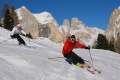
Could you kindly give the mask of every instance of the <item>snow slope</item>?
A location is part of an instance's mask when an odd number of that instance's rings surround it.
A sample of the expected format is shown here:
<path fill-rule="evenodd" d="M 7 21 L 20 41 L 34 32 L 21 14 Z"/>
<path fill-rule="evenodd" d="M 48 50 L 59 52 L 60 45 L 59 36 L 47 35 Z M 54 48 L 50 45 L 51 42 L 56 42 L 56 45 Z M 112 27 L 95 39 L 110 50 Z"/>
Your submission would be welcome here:
<path fill-rule="evenodd" d="M 2 42 L 10 38 L 9 36 L 10 32 L 0 27 L 0 80 L 120 80 L 120 75 L 119 77 L 120 71 L 120 55 L 116 53 L 109 51 L 105 50 L 101 50 L 91 49 L 91 53 L 93 60 L 94 67 L 102 71 L 102 73 L 100 74 L 92 74 L 85 70 L 70 64 L 66 63 L 63 58 L 59 58 L 55 61 L 51 60 L 48 60 L 48 58 L 53 57 L 62 57 L 61 50 L 62 52 L 62 47 L 57 44 L 54 43 L 47 39 L 41 38 L 37 40 L 30 40 L 30 44 L 36 46 L 36 49 L 24 47 L 25 46 L 19 46 L 16 39 L 11 39 L 5 42 Z M 91 61 L 89 53 L 89 51 L 84 49 L 74 49 L 75 54 L 76 53 L 84 59 L 88 61 Z M 29 45 L 29 39 L 22 36 L 22 37 Z M 88 63 L 89 64 L 91 65 L 92 64 Z"/>

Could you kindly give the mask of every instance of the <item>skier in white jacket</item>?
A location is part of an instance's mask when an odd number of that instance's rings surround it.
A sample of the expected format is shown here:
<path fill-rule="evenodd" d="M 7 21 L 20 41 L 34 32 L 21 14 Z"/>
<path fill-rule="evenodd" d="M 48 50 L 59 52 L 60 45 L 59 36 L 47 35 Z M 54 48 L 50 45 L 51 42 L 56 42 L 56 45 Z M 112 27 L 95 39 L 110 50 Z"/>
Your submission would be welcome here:
<path fill-rule="evenodd" d="M 20 24 L 17 24 L 12 30 L 12 31 L 11 35 L 10 35 L 12 39 L 17 38 L 19 45 L 24 44 L 22 45 L 26 45 L 25 41 L 21 38 L 19 34 L 23 33 L 21 34 L 28 36 L 28 34 L 23 31 L 25 30 L 22 29 Z"/>

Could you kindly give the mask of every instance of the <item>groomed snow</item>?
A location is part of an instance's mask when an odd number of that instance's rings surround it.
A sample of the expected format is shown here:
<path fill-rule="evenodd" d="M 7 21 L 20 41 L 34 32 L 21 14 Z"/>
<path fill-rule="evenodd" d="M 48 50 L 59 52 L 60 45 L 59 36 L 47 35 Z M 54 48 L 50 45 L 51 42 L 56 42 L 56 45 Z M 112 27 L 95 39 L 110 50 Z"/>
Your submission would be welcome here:
<path fill-rule="evenodd" d="M 25 46 L 19 46 L 17 40 L 15 39 L 11 39 L 5 42 L 2 42 L 10 38 L 10 31 L 4 29 L 0 27 L 0 80 L 120 80 L 120 75 L 119 77 L 120 71 L 120 55 L 116 53 L 110 51 L 104 50 L 91 49 L 90 51 L 93 59 L 93 67 L 102 71 L 102 73 L 100 74 L 92 74 L 85 70 L 75 66 L 76 65 L 71 65 L 65 62 L 66 61 L 62 58 L 57 59 L 56 61 L 50 60 L 48 60 L 48 58 L 53 57 L 62 57 L 61 50 L 62 52 L 62 46 L 58 44 L 56 44 L 50 41 L 49 39 L 45 38 L 41 38 L 37 40 L 30 40 L 30 44 L 36 46 L 36 49 L 24 47 Z M 91 62 L 89 51 L 84 49 L 74 49 L 75 54 L 76 53 L 84 59 Z M 27 42 L 25 43 L 29 44 L 29 39 L 25 37 L 22 36 L 22 38 Z M 91 65 L 92 64 L 88 63 L 89 64 Z"/>

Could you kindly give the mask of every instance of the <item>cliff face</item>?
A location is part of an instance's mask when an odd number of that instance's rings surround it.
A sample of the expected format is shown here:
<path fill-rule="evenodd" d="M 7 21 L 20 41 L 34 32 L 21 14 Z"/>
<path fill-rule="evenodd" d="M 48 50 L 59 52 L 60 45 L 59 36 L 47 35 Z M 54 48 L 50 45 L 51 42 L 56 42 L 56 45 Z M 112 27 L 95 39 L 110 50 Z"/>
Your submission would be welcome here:
<path fill-rule="evenodd" d="M 38 25 L 38 21 L 36 19 L 28 9 L 27 10 L 24 6 L 16 10 L 16 12 L 18 15 L 19 20 L 22 27 L 26 32 L 31 34 L 33 38 L 37 38 L 39 35 Z"/>
<path fill-rule="evenodd" d="M 120 5 L 117 10 L 116 8 L 112 13 L 110 17 L 108 27 L 106 31 L 105 30 L 105 34 L 108 40 L 112 42 L 114 42 L 114 47 L 116 52 L 120 53 Z"/>
<path fill-rule="evenodd" d="M 81 41 L 82 42 L 87 45 L 87 44 L 90 45 L 91 41 L 94 42 L 94 40 L 98 37 L 96 36 L 100 33 L 103 34 L 104 32 L 104 31 L 97 28 L 91 28 L 87 27 L 80 21 L 76 18 L 72 18 L 72 20 L 70 21 L 66 19 L 63 21 L 63 25 L 59 26 L 57 23 L 57 22 L 52 15 L 48 12 L 44 12 L 37 14 L 32 14 L 29 10 L 24 7 L 22 7 L 16 10 L 16 11 L 18 15 L 20 23 L 25 31 L 28 33 L 30 32 L 33 38 L 42 37 L 46 37 L 53 41 L 57 43 L 60 42 L 65 42 L 66 38 L 70 36 L 71 35 L 76 35 L 77 40 Z"/>
<path fill-rule="evenodd" d="M 60 31 L 60 32 L 64 34 L 63 37 L 63 41 L 65 41 L 67 37 L 69 37 L 71 35 L 76 35 L 77 40 L 81 42 L 86 45 L 94 45 L 90 43 L 94 43 L 96 41 L 98 34 L 102 34 L 105 32 L 102 30 L 94 27 L 92 28 L 86 26 L 80 21 L 76 18 L 72 18 L 71 23 L 67 20 L 64 20 L 62 27 L 61 25 L 59 29 Z"/>
<path fill-rule="evenodd" d="M 53 41 L 57 43 L 58 42 L 62 42 L 63 40 L 63 34 L 61 33 L 60 32 L 58 28 L 58 25 L 56 21 L 50 13 L 46 12 L 41 12 L 43 13 L 35 14 L 34 15 L 39 23 L 40 24 L 41 24 L 39 27 L 39 32 L 40 30 L 39 34 L 40 32 L 39 37 L 46 37 Z"/>
<path fill-rule="evenodd" d="M 107 38 L 107 39 L 111 41 L 111 39 L 115 38 L 113 39 L 116 40 L 120 32 L 120 5 L 117 10 L 116 8 L 112 13 L 110 17 L 108 27 L 106 31 L 105 30 L 105 34 Z"/>
<path fill-rule="evenodd" d="M 63 40 L 63 34 L 61 33 L 60 32 L 56 26 L 51 22 L 52 23 L 43 24 L 40 26 L 39 27 L 40 32 L 39 37 L 44 37 L 48 38 L 54 42 L 59 43 L 57 42 L 62 42 Z"/>
<path fill-rule="evenodd" d="M 48 25 L 51 31 L 51 33 L 49 37 L 49 39 L 57 43 L 58 42 L 63 42 L 63 34 L 59 32 L 61 31 L 58 30 L 58 26 L 57 28 L 53 23 L 49 23 Z"/>

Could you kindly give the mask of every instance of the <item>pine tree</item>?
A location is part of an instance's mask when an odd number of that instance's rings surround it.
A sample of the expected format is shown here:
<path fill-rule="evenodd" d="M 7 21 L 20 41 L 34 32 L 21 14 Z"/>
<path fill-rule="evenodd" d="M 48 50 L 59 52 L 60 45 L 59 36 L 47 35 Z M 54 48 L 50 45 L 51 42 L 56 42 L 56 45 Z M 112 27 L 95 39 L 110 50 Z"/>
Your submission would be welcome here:
<path fill-rule="evenodd" d="M 114 51 L 115 53 L 115 49 L 114 45 L 115 41 L 114 37 L 112 37 L 110 42 L 109 45 L 109 49 L 110 51 Z"/>
<path fill-rule="evenodd" d="M 29 38 L 33 39 L 31 34 L 29 32 L 28 37 Z"/>
<path fill-rule="evenodd" d="M 117 40 L 115 42 L 115 51 L 120 54 L 120 36 L 118 36 Z"/>
<path fill-rule="evenodd" d="M 14 26 L 18 24 L 16 23 L 19 23 L 18 17 L 15 11 L 15 7 L 12 5 L 10 9 L 10 12 L 14 22 Z"/>
<path fill-rule="evenodd" d="M 0 21 L 1 25 L 0 23 L 1 27 L 4 27 L 2 26 L 3 24 L 3 17 L 5 16 L 5 12 L 6 12 L 8 8 L 9 10 L 9 6 L 6 2 L 5 4 L 4 2 L 3 7 L 0 11 Z"/>
<path fill-rule="evenodd" d="M 115 53 L 114 42 L 110 41 L 109 48 L 110 51 L 114 51 Z"/>
<path fill-rule="evenodd" d="M 96 48 L 99 49 L 103 49 L 108 50 L 109 48 L 109 44 L 105 36 L 101 34 L 98 34 L 97 43 Z"/>
<path fill-rule="evenodd" d="M 0 19 L 0 27 L 2 27 L 2 24 Z"/>
<path fill-rule="evenodd" d="M 8 8 L 7 10 L 4 17 L 3 22 L 4 27 L 9 30 L 12 30 L 14 22 L 9 10 Z"/>

